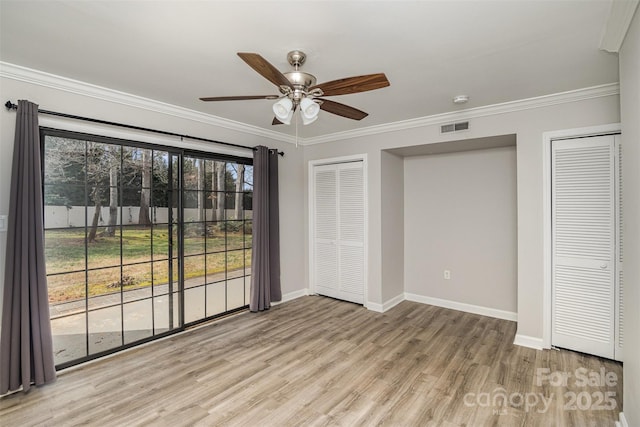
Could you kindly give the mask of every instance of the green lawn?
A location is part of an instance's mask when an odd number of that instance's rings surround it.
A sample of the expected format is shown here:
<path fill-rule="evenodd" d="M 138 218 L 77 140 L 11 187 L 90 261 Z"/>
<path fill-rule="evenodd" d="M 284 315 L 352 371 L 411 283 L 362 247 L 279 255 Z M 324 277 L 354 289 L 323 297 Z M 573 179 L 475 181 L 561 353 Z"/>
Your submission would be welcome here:
<path fill-rule="evenodd" d="M 119 291 L 121 284 L 128 289 L 164 284 L 168 282 L 169 274 L 169 237 L 168 228 L 154 228 L 152 235 L 150 228 L 140 227 L 124 227 L 122 233 L 114 237 L 98 236 L 96 240 L 87 244 L 86 249 L 84 229 L 45 230 L 45 251 L 50 303 L 54 303 L 84 298 L 86 290 L 85 279 L 88 276 L 88 291 L 90 297 Z M 204 227 L 191 224 L 184 237 L 185 261 L 184 270 L 186 279 L 219 273 L 243 268 L 245 264 L 249 267 L 251 262 L 251 249 L 243 249 L 251 245 L 251 235 L 240 232 L 225 232 L 209 229 L 205 236 Z M 174 252 L 172 256 L 177 257 L 177 238 L 174 237 Z M 174 259 L 174 280 L 177 280 L 177 263 Z M 89 273 L 85 275 L 85 268 L 89 268 Z M 120 266 L 122 262 L 122 283 Z M 67 273 L 80 270 L 78 273 Z"/>

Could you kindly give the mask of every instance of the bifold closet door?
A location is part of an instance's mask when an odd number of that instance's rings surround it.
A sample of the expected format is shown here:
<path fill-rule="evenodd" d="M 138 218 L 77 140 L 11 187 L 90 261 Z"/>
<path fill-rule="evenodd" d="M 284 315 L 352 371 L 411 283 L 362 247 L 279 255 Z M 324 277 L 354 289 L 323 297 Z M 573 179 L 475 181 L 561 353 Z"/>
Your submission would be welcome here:
<path fill-rule="evenodd" d="M 617 300 L 618 240 L 618 212 L 619 208 L 616 160 L 617 158 L 616 135 L 553 141 L 552 152 L 552 227 L 553 231 L 552 324 L 552 345 L 608 358 L 615 358 L 616 342 L 616 322 L 619 316 Z"/>
<path fill-rule="evenodd" d="M 357 303 L 364 304 L 364 247 L 365 209 L 363 163 L 360 161 L 354 162 L 314 166 L 313 177 L 314 204 L 313 209 L 313 287 L 316 293 Z"/>

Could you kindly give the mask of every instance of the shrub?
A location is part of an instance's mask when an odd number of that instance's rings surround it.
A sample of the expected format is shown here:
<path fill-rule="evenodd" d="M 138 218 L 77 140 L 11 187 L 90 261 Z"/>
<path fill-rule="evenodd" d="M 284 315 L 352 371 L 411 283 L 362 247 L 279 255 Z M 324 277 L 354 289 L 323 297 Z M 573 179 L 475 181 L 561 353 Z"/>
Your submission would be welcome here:
<path fill-rule="evenodd" d="M 252 222 L 245 222 L 244 227 L 244 234 L 249 235 L 253 234 L 252 233 Z"/>
<path fill-rule="evenodd" d="M 193 224 L 188 223 L 184 225 L 184 236 L 187 237 L 202 237 L 203 234 L 202 225 L 197 223 Z"/>
<path fill-rule="evenodd" d="M 218 225 L 219 230 L 222 231 L 233 232 L 237 232 L 241 230 L 243 225 L 243 221 L 223 221 L 225 222 L 220 222 Z"/>
<path fill-rule="evenodd" d="M 123 275 L 121 280 L 119 281 L 114 282 L 106 286 L 109 288 L 118 288 L 121 286 L 125 287 L 126 286 L 131 286 L 136 285 L 137 281 L 134 277 L 127 275 Z"/>

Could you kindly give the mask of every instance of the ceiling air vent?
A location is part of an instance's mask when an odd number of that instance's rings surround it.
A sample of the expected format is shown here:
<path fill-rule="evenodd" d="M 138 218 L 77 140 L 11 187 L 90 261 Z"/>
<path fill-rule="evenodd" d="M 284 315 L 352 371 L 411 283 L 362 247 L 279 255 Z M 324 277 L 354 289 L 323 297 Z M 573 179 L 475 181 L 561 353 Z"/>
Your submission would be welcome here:
<path fill-rule="evenodd" d="M 468 120 L 463 122 L 451 123 L 449 124 L 441 125 L 441 133 L 448 133 L 455 132 L 464 131 L 469 129 L 469 124 Z"/>

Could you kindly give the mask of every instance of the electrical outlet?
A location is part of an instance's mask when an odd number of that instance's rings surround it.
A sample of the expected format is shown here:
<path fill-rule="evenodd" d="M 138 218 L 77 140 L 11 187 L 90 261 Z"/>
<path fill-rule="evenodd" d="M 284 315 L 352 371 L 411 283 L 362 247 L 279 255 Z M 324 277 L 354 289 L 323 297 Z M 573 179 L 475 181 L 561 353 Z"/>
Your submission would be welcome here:
<path fill-rule="evenodd" d="M 443 275 L 445 280 L 450 280 L 451 278 L 451 274 L 450 270 L 444 270 L 444 271 Z"/>

